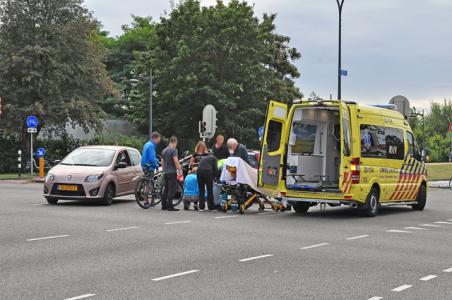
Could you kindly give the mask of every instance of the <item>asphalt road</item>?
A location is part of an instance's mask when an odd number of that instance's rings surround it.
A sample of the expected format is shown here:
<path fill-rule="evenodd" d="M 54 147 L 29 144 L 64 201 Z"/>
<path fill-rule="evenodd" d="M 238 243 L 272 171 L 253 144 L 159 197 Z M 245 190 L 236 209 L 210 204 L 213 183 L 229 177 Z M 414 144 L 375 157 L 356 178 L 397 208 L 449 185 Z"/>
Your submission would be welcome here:
<path fill-rule="evenodd" d="M 421 213 L 406 207 L 384 208 L 376 218 L 364 218 L 355 210 L 348 208 L 329 208 L 324 212 L 314 208 L 308 215 L 299 215 L 292 212 L 260 214 L 253 209 L 242 216 L 233 213 L 209 212 L 163 212 L 158 209 L 142 210 L 133 201 L 126 199 L 117 200 L 110 208 L 88 203 L 67 202 L 56 206 L 46 205 L 41 195 L 41 185 L 0 184 L 0 299 L 284 299 L 452 299 L 452 192 L 448 190 L 430 190 L 427 208 Z"/>

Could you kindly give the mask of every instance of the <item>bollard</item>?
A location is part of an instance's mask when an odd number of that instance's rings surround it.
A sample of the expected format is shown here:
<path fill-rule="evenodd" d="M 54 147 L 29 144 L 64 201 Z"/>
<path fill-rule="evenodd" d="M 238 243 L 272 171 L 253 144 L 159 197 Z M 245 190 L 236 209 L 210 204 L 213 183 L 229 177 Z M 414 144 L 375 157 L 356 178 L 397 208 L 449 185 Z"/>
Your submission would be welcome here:
<path fill-rule="evenodd" d="M 44 158 L 40 157 L 42 158 L 39 158 L 39 175 L 42 179 L 44 176 Z"/>
<path fill-rule="evenodd" d="M 21 169 L 22 167 L 21 163 L 22 159 L 21 154 L 22 156 L 22 151 L 20 150 L 18 150 L 18 177 L 21 177 Z"/>

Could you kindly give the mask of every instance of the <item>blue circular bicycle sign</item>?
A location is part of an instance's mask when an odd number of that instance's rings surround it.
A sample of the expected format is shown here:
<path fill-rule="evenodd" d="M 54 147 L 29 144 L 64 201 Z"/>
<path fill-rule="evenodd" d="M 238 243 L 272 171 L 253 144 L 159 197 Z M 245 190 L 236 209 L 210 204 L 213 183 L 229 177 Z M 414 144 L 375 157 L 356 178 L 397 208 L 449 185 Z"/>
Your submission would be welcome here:
<path fill-rule="evenodd" d="M 39 158 L 40 158 L 44 157 L 46 153 L 45 149 L 41 148 L 38 148 L 35 153 L 35 155 Z"/>
<path fill-rule="evenodd" d="M 39 123 L 38 119 L 34 116 L 29 116 L 28 118 L 27 116 L 26 123 L 29 128 L 35 128 L 37 127 Z"/>

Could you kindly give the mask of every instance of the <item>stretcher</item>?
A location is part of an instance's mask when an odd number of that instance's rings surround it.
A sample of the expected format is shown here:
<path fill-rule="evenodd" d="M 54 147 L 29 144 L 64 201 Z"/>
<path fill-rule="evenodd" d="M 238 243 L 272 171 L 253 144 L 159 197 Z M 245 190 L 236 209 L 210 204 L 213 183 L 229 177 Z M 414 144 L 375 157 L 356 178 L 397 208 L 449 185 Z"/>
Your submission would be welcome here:
<path fill-rule="evenodd" d="M 248 165 L 243 159 L 236 157 L 229 157 L 224 163 L 220 180 L 222 183 L 222 191 L 228 195 L 226 200 L 223 203 L 223 211 L 226 212 L 235 206 L 237 206 L 240 214 L 242 214 L 255 203 L 259 206 L 259 211 L 264 211 L 267 207 L 275 211 L 284 211 L 285 207 L 282 202 L 274 198 L 266 196 L 264 192 L 257 187 L 257 170 Z"/>

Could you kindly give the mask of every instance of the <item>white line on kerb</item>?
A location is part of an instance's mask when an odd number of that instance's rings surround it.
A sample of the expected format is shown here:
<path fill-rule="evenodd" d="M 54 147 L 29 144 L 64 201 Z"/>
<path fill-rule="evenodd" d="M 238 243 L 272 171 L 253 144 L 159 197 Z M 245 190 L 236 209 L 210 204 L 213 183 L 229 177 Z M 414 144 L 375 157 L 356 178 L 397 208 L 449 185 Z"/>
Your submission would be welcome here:
<path fill-rule="evenodd" d="M 83 299 L 95 296 L 95 294 L 84 294 L 86 295 L 82 295 L 70 298 L 66 298 L 65 300 L 74 300 Z"/>
<path fill-rule="evenodd" d="M 384 298 L 382 297 L 380 297 L 376 296 L 368 299 L 369 300 L 380 300 Z"/>
<path fill-rule="evenodd" d="M 304 247 L 300 248 L 301 250 L 305 250 L 314 248 L 324 246 L 329 244 L 327 243 L 320 243 L 322 244 L 318 244 Z"/>
<path fill-rule="evenodd" d="M 239 260 L 239 262 L 245 262 L 254 260 L 268 257 L 272 257 L 274 255 L 272 254 L 266 254 L 268 255 L 264 255 L 253 257 L 247 258 Z"/>
<path fill-rule="evenodd" d="M 37 238 L 27 239 L 26 241 L 30 242 L 31 241 L 35 241 L 44 240 L 53 239 L 67 237 L 70 235 L 59 235 L 57 236 L 53 236 L 45 237 Z"/>
<path fill-rule="evenodd" d="M 406 227 L 403 229 L 416 230 L 428 230 L 426 228 L 416 227 Z"/>
<path fill-rule="evenodd" d="M 233 215 L 229 216 L 221 216 L 215 217 L 215 219 L 219 219 L 234 218 L 238 216 L 236 215 Z"/>
<path fill-rule="evenodd" d="M 421 224 L 418 226 L 429 227 L 440 227 L 442 226 L 431 224 Z"/>
<path fill-rule="evenodd" d="M 409 231 L 397 230 L 386 230 L 386 232 L 393 233 L 411 233 Z"/>
<path fill-rule="evenodd" d="M 183 272 L 166 276 L 161 277 L 152 279 L 152 281 L 159 281 L 182 276 L 194 273 L 199 272 L 199 270 L 191 270 L 189 271 Z"/>
<path fill-rule="evenodd" d="M 396 292 L 400 292 L 407 289 L 412 287 L 412 285 L 410 285 L 404 284 L 406 285 L 402 285 L 396 288 L 392 289 L 392 291 Z"/>
<path fill-rule="evenodd" d="M 354 240 L 368 237 L 370 235 L 358 235 L 360 236 L 356 236 L 348 238 L 346 239 L 348 240 Z"/>
<path fill-rule="evenodd" d="M 452 272 L 452 267 L 444 270 L 443 271 L 443 272 L 450 273 Z"/>
<path fill-rule="evenodd" d="M 165 225 L 169 225 L 180 224 L 190 223 L 193 221 L 179 221 L 175 222 L 171 222 L 165 223 Z"/>
<path fill-rule="evenodd" d="M 127 230 L 136 229 L 139 227 L 128 227 L 126 228 L 121 228 L 111 229 L 105 230 L 108 232 L 122 231 Z"/>
<path fill-rule="evenodd" d="M 426 276 L 422 278 L 419 279 L 422 281 L 428 281 L 430 280 L 439 277 L 436 275 L 429 275 L 427 276 Z"/>
<path fill-rule="evenodd" d="M 433 223 L 437 224 L 441 224 L 452 225 L 452 222 L 438 221 Z"/>

